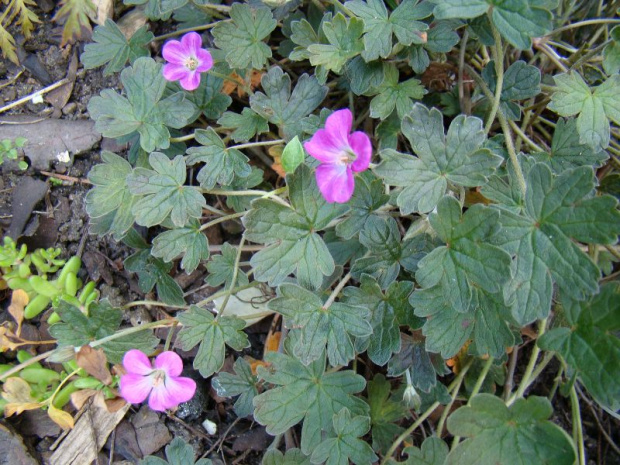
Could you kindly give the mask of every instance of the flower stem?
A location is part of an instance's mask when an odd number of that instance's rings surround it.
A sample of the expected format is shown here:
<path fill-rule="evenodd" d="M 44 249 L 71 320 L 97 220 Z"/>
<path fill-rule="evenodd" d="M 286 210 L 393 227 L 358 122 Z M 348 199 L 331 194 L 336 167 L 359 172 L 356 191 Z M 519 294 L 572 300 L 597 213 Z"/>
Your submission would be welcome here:
<path fill-rule="evenodd" d="M 351 278 L 351 272 L 348 272 L 340 281 L 337 286 L 336 286 L 323 306 L 323 309 L 327 310 L 334 302 L 338 295 L 342 290 L 347 283 Z"/>
<path fill-rule="evenodd" d="M 234 265 L 232 278 L 231 283 L 231 287 L 235 286 L 237 279 L 239 270 L 239 266 L 241 255 L 243 251 L 243 246 L 245 242 L 245 238 L 246 237 L 242 236 L 238 248 L 236 256 Z M 218 320 L 224 312 L 225 309 L 232 294 L 228 293 L 225 297 L 220 309 L 218 311 L 215 319 Z"/>
<path fill-rule="evenodd" d="M 236 213 L 217 218 L 209 222 L 204 224 L 199 230 L 199 231 L 203 231 L 217 224 L 230 220 L 243 216 L 246 212 L 238 212 L 240 213 Z"/>
<path fill-rule="evenodd" d="M 498 118 L 503 132 L 508 153 L 515 172 L 520 189 L 523 196 L 525 199 L 526 191 L 526 183 L 514 146 L 511 131 L 506 118 L 502 111 L 498 111 Z"/>
<path fill-rule="evenodd" d="M 620 19 L 600 18 L 594 19 L 586 20 L 560 27 L 550 32 L 548 36 L 562 32 L 572 29 L 590 25 L 603 24 L 620 24 Z"/>
<path fill-rule="evenodd" d="M 195 139 L 195 133 L 177 137 L 170 137 L 169 141 L 172 143 L 183 142 Z"/>
<path fill-rule="evenodd" d="M 178 36 L 190 32 L 206 30 L 210 29 L 214 27 L 218 24 L 222 22 L 228 22 L 231 20 L 222 20 L 224 21 L 219 21 L 211 23 L 205 25 L 195 26 L 190 28 L 180 29 L 176 31 L 155 37 L 151 42 L 159 41 Z"/>
<path fill-rule="evenodd" d="M 485 127 L 485 133 L 488 134 L 498 112 L 501 101 L 501 95 L 503 88 L 504 73 L 503 56 L 502 49 L 503 49 L 501 37 L 498 31 L 491 20 L 491 27 L 495 43 L 493 50 L 494 61 L 496 76 L 496 88 L 494 98 L 492 102 L 492 106 Z"/>
<path fill-rule="evenodd" d="M 431 415 L 440 404 L 439 402 L 434 402 L 425 412 L 420 415 L 416 421 L 399 436 L 391 445 L 380 464 L 382 465 L 386 465 L 389 461 L 396 450 L 403 441 Z M 460 387 L 465 375 L 469 369 L 473 361 L 473 359 L 468 362 L 468 363 L 462 370 L 448 387 L 448 390 L 451 391 L 455 389 L 457 385 Z"/>
<path fill-rule="evenodd" d="M 524 392 L 531 383 L 530 378 L 534 379 L 532 376 L 540 350 L 537 344 L 535 342 L 529 361 L 518 389 L 513 396 L 512 395 L 506 404 L 508 406 L 513 404 L 516 399 L 522 397 Z M 539 321 L 539 331 L 537 339 L 543 336 L 546 330 L 547 320 L 546 318 Z"/>
<path fill-rule="evenodd" d="M 252 147 L 265 146 L 269 146 L 281 144 L 285 142 L 283 139 L 277 139 L 279 140 L 265 141 L 255 142 L 236 145 L 228 148 L 231 149 L 236 149 L 238 150 L 247 148 Z"/>
<path fill-rule="evenodd" d="M 570 392 L 571 409 L 572 415 L 573 439 L 574 443 L 576 443 L 578 447 L 578 465 L 586 465 L 586 461 L 584 445 L 584 440 L 582 423 L 579 402 L 576 391 L 575 385 L 573 382 Z"/>

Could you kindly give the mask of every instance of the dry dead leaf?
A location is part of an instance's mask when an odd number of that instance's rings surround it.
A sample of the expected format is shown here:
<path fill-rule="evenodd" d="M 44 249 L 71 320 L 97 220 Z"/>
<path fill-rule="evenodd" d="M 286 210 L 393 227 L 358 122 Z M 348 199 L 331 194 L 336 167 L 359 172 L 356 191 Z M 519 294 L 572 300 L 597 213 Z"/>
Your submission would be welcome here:
<path fill-rule="evenodd" d="M 82 389 L 71 394 L 70 398 L 73 406 L 79 411 L 89 399 L 94 396 L 100 391 L 93 389 Z"/>
<path fill-rule="evenodd" d="M 277 352 L 279 347 L 281 336 L 281 331 L 276 331 L 278 332 L 269 333 L 266 339 L 264 353 L 271 352 Z"/>
<path fill-rule="evenodd" d="M 105 23 L 106 19 L 112 19 L 114 10 L 114 4 L 113 0 L 91 0 L 95 6 L 97 10 L 96 18 L 94 18 L 95 23 L 101 25 Z"/>
<path fill-rule="evenodd" d="M 18 326 L 16 331 L 16 335 L 19 336 L 21 332 L 21 327 L 24 317 L 24 310 L 25 306 L 29 303 L 29 296 L 23 289 L 17 289 L 12 292 L 11 302 L 8 308 L 9 312 L 17 324 Z"/>
<path fill-rule="evenodd" d="M 244 97 L 246 93 L 243 87 L 239 86 L 239 84 L 229 80 L 225 80 L 221 91 L 230 96 L 236 89 L 238 97 Z M 250 77 L 249 83 L 251 90 L 254 90 L 260 83 L 263 73 L 257 70 L 252 70 Z M 247 81 L 240 76 L 236 72 L 232 72 L 229 77 L 241 83 L 245 86 L 247 85 Z"/>
<path fill-rule="evenodd" d="M 76 361 L 78 366 L 83 369 L 89 374 L 108 386 L 112 381 L 112 377 L 107 365 L 107 359 L 102 349 L 94 349 L 89 345 L 83 345 L 76 355 Z"/>
<path fill-rule="evenodd" d="M 14 342 L 19 339 L 12 331 L 11 329 L 6 326 L 0 326 L 0 353 L 9 350 L 16 350 L 24 344 L 21 342 Z"/>
<path fill-rule="evenodd" d="M 129 40 L 138 29 L 147 24 L 148 20 L 144 13 L 143 9 L 138 8 L 134 8 L 121 17 L 118 21 L 117 24 L 119 28 L 124 35 Z"/>
<path fill-rule="evenodd" d="M 269 147 L 268 152 L 270 156 L 274 159 L 274 163 L 271 165 L 271 169 L 272 169 L 281 177 L 283 178 L 287 175 L 281 163 L 281 157 L 284 147 L 285 146 L 280 145 L 277 145 Z"/>
<path fill-rule="evenodd" d="M 26 410 L 33 410 L 41 407 L 42 404 L 36 401 L 31 395 L 31 389 L 29 384 L 21 378 L 17 377 L 10 377 L 4 382 L 2 396 L 7 402 L 4 408 L 5 412 L 5 416 L 9 417 L 14 414 L 19 414 Z"/>
<path fill-rule="evenodd" d="M 74 428 L 74 420 L 71 414 L 55 407 L 51 404 L 50 404 L 47 412 L 50 418 L 59 426 L 65 430 Z"/>

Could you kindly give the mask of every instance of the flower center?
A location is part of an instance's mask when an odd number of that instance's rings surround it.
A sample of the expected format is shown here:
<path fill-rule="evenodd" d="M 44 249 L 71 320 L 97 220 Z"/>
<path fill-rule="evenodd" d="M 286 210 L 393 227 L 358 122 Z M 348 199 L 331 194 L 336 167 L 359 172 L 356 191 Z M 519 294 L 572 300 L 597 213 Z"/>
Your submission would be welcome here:
<path fill-rule="evenodd" d="M 340 162 L 343 164 L 350 164 L 354 162 L 356 160 L 357 156 L 351 149 L 344 149 L 340 156 Z"/>
<path fill-rule="evenodd" d="M 194 57 L 188 57 L 185 62 L 184 66 L 190 70 L 190 71 L 194 71 L 198 66 L 199 64 L 198 60 Z"/>
<path fill-rule="evenodd" d="M 153 387 L 154 387 L 158 386 L 164 382 L 165 378 L 165 371 L 163 370 L 155 370 L 152 375 L 153 377 Z"/>

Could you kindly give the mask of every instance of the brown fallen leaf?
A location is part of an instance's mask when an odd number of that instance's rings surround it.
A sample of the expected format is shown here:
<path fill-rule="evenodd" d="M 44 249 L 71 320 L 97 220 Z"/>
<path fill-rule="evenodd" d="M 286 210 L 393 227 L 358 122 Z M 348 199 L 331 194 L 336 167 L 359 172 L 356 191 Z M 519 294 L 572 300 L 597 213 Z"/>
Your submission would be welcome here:
<path fill-rule="evenodd" d="M 15 332 L 16 336 L 19 336 L 21 332 L 21 327 L 23 322 L 24 316 L 24 310 L 25 306 L 29 303 L 29 299 L 28 295 L 23 289 L 17 289 L 12 292 L 11 302 L 8 308 L 8 311 L 18 325 L 17 329 Z"/>
<path fill-rule="evenodd" d="M 71 414 L 63 410 L 57 408 L 50 404 L 48 408 L 47 412 L 50 418 L 60 427 L 65 430 L 72 429 L 74 426 L 74 420 Z"/>
<path fill-rule="evenodd" d="M 271 165 L 271 169 L 272 169 L 281 177 L 283 178 L 287 175 L 281 163 L 281 157 L 284 147 L 285 146 L 279 145 L 275 145 L 268 148 L 268 154 L 274 159 L 274 163 Z"/>
<path fill-rule="evenodd" d="M 107 365 L 107 358 L 102 349 L 94 349 L 89 345 L 83 345 L 76 355 L 76 361 L 78 366 L 83 369 L 89 374 L 108 386 L 112 381 L 112 377 Z"/>
<path fill-rule="evenodd" d="M 2 398 L 7 401 L 7 403 L 4 408 L 5 416 L 9 417 L 15 414 L 19 414 L 26 410 L 33 410 L 41 407 L 43 404 L 38 402 L 32 397 L 30 385 L 24 380 L 18 377 L 9 377 L 4 383 L 3 387 Z"/>
<path fill-rule="evenodd" d="M 248 81 L 244 79 L 234 71 L 228 76 L 244 85 L 242 88 L 239 84 L 229 80 L 224 81 L 222 92 L 230 96 L 236 89 L 238 97 L 244 97 L 246 93 L 244 87 L 247 86 Z M 252 70 L 249 81 L 249 85 L 251 90 L 253 90 L 260 84 L 263 73 L 257 70 Z"/>

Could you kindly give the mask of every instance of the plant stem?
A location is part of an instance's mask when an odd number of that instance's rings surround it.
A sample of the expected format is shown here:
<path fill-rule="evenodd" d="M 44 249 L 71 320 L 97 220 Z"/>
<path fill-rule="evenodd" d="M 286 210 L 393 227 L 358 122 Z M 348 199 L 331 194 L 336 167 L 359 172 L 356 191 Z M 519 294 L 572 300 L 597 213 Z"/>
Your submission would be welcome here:
<path fill-rule="evenodd" d="M 575 388 L 575 384 L 573 384 L 570 393 L 573 429 L 573 439 L 578 447 L 578 465 L 586 465 L 586 461 L 584 445 L 584 441 L 582 423 L 579 402 Z"/>
<path fill-rule="evenodd" d="M 246 285 L 231 289 L 225 290 L 220 291 L 193 305 L 199 306 L 203 306 L 223 296 L 230 294 L 235 294 L 243 290 L 258 286 L 261 283 L 254 281 Z"/>
<path fill-rule="evenodd" d="M 243 251 L 243 247 L 246 237 L 242 236 L 239 244 L 236 256 L 234 265 L 232 278 L 231 283 L 231 287 L 235 286 L 237 279 L 239 270 L 239 266 L 241 255 Z M 228 293 L 225 297 L 220 309 L 217 313 L 216 318 L 216 322 L 220 318 L 224 311 L 232 294 Z"/>
<path fill-rule="evenodd" d="M 586 20 L 560 27 L 550 32 L 548 36 L 561 32 L 572 29 L 590 25 L 603 24 L 620 24 L 620 19 L 600 18 L 594 19 Z"/>
<path fill-rule="evenodd" d="M 224 21 L 219 21 L 211 23 L 205 25 L 195 26 L 190 28 L 180 29 L 176 31 L 155 37 L 152 41 L 159 41 L 178 36 L 190 32 L 206 30 L 210 29 L 214 27 L 218 24 L 224 22 L 230 22 L 230 20 L 222 20 Z"/>
<path fill-rule="evenodd" d="M 502 111 L 498 111 L 498 118 L 503 132 L 508 153 L 515 172 L 520 189 L 523 196 L 525 199 L 526 191 L 526 183 L 514 146 L 511 131 L 506 118 Z"/>
<path fill-rule="evenodd" d="M 327 310 L 334 302 L 338 295 L 344 287 L 351 277 L 351 271 L 345 275 L 334 289 L 327 300 L 323 305 L 323 309 Z"/>
<path fill-rule="evenodd" d="M 536 342 L 531 353 L 529 361 L 518 389 L 514 395 L 510 397 L 510 398 L 506 404 L 508 406 L 512 405 L 516 399 L 522 397 L 524 392 L 531 383 L 530 379 L 532 376 L 540 350 Z M 540 320 L 539 325 L 539 331 L 537 339 L 538 339 L 545 334 L 547 322 L 547 318 Z"/>
<path fill-rule="evenodd" d="M 381 465 L 386 465 L 396 450 L 403 441 L 417 428 L 431 415 L 440 404 L 439 402 L 434 402 L 425 412 L 420 415 L 416 421 L 399 436 L 392 444 L 381 462 Z M 457 376 L 449 386 L 447 390 L 452 391 L 458 385 L 460 385 L 471 365 L 473 361 L 473 359 L 468 362 L 468 363 Z"/>
<path fill-rule="evenodd" d="M 236 149 L 238 150 L 251 147 L 266 146 L 276 145 L 281 144 L 285 142 L 283 139 L 277 139 L 279 140 L 267 141 L 255 142 L 236 145 L 228 148 L 231 149 Z"/>
<path fill-rule="evenodd" d="M 485 128 L 485 133 L 488 134 L 494 121 L 501 102 L 501 95 L 503 87 L 504 73 L 503 55 L 502 51 L 503 49 L 501 37 L 497 29 L 491 20 L 491 27 L 495 43 L 493 50 L 494 61 L 496 76 L 496 86 L 494 98 L 492 102 L 492 105 Z"/>
<path fill-rule="evenodd" d="M 192 134 L 176 137 L 170 137 L 169 141 L 172 143 L 181 142 L 187 141 L 195 139 L 195 133 L 192 133 Z"/>
<path fill-rule="evenodd" d="M 461 386 L 464 377 L 461 377 L 455 387 L 452 391 L 451 400 L 444 408 L 437 426 L 435 433 L 438 438 L 442 437 L 443 428 L 446 420 L 450 412 L 455 401 Z"/>
<path fill-rule="evenodd" d="M 209 222 L 204 224 L 199 230 L 199 231 L 203 231 L 214 225 L 243 216 L 246 212 L 238 212 L 240 213 L 236 213 L 217 218 Z"/>
<path fill-rule="evenodd" d="M 518 135 L 521 139 L 522 140 L 534 150 L 538 152 L 546 152 L 544 151 L 546 150 L 539 146 L 526 135 L 517 124 L 512 121 L 509 121 L 510 126 Z"/>

